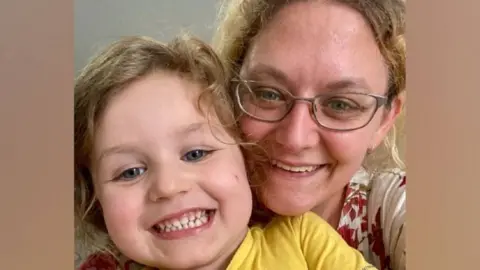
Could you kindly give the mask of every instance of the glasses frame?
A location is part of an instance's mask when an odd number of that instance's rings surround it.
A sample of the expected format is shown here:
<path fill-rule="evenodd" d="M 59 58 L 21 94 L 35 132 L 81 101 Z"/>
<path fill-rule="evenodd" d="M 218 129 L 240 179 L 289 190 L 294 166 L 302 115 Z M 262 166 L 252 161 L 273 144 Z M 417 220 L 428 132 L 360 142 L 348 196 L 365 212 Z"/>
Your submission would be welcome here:
<path fill-rule="evenodd" d="M 240 107 L 241 111 L 256 120 L 269 123 L 276 123 L 280 122 L 287 117 L 298 101 L 299 102 L 305 102 L 309 104 L 309 111 L 312 118 L 316 122 L 318 126 L 329 130 L 346 132 L 361 129 L 368 125 L 370 123 L 377 112 L 381 107 L 387 104 L 388 98 L 385 96 L 373 94 L 354 92 L 344 92 L 344 94 L 356 94 L 368 96 L 375 98 L 376 105 L 370 117 L 366 123 L 359 127 L 347 129 L 339 129 L 333 128 L 326 126 L 320 122 L 316 115 L 316 110 L 315 101 L 322 97 L 326 96 L 326 94 L 320 94 L 310 98 L 298 97 L 293 95 L 289 92 L 280 90 L 273 88 L 271 88 L 280 92 L 288 94 L 292 101 L 288 107 L 284 115 L 280 119 L 276 120 L 267 120 L 256 116 L 250 113 L 243 107 L 239 93 L 240 92 L 239 87 L 243 84 L 249 88 L 250 88 L 245 80 L 233 79 L 235 80 L 231 80 L 235 83 L 234 89 L 236 104 Z"/>

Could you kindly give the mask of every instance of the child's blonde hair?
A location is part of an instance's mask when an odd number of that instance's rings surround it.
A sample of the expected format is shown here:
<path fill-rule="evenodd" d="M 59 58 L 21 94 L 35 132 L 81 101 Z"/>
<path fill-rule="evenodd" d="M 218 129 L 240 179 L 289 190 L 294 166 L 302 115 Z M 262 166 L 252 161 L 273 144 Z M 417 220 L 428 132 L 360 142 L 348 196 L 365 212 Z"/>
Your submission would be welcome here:
<path fill-rule="evenodd" d="M 210 47 L 198 39 L 184 35 L 166 44 L 144 37 L 134 37 L 126 38 L 112 44 L 92 60 L 83 70 L 76 80 L 75 84 L 74 105 L 75 116 L 74 123 L 74 147 L 75 154 L 74 161 L 75 165 L 74 188 L 76 237 L 95 251 L 107 251 L 113 255 L 117 255 L 115 247 L 108 238 L 105 224 L 99 203 L 96 199 L 90 167 L 92 166 L 92 151 L 95 134 L 99 119 L 112 98 L 120 93 L 131 83 L 157 71 L 166 71 L 201 85 L 203 90 L 197 104 L 199 110 L 205 114 L 210 109 L 232 138 L 237 142 L 241 142 L 240 133 L 234 117 L 233 108 L 233 103 L 227 92 L 229 74 Z M 254 166 L 253 159 L 246 157 L 247 167 Z M 251 169 L 248 177 L 253 177 L 253 171 L 258 174 L 259 170 Z M 245 156 L 250 152 L 245 150 L 247 145 L 243 145 L 242 150 Z"/>

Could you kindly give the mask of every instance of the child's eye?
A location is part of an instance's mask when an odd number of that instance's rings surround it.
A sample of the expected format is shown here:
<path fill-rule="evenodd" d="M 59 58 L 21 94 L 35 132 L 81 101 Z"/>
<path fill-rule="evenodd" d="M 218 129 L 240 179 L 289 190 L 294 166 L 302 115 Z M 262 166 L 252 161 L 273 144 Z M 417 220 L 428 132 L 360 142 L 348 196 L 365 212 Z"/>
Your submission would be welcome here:
<path fill-rule="evenodd" d="M 115 180 L 123 180 L 127 181 L 132 180 L 140 176 L 146 172 L 146 168 L 138 167 L 134 167 L 136 168 L 130 168 L 123 171 L 120 175 L 115 178 Z"/>
<path fill-rule="evenodd" d="M 214 151 L 200 150 L 202 149 L 197 149 L 187 152 L 182 158 L 182 160 L 189 162 L 194 162 L 202 160 L 205 157 Z"/>

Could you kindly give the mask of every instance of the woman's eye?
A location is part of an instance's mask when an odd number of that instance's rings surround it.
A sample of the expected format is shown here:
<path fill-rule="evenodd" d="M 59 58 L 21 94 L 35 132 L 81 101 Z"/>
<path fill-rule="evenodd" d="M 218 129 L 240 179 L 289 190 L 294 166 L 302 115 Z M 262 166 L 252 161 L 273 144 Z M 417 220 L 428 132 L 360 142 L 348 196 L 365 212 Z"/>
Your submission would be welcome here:
<path fill-rule="evenodd" d="M 331 100 L 327 103 L 327 107 L 335 111 L 345 111 L 355 109 L 358 107 L 356 106 L 350 102 L 349 102 L 342 100 Z"/>
<path fill-rule="evenodd" d="M 119 180 L 131 180 L 136 178 L 139 176 L 140 176 L 146 172 L 146 168 L 137 167 L 135 168 L 130 168 L 122 172 L 117 178 Z"/>
<path fill-rule="evenodd" d="M 187 152 L 182 158 L 182 160 L 189 162 L 193 162 L 198 161 L 202 159 L 212 152 L 213 151 L 210 151 L 197 149 Z"/>
<path fill-rule="evenodd" d="M 281 94 L 275 91 L 262 89 L 260 89 L 255 91 L 255 96 L 258 98 L 265 100 L 271 101 L 275 101 L 282 100 L 283 98 Z"/>

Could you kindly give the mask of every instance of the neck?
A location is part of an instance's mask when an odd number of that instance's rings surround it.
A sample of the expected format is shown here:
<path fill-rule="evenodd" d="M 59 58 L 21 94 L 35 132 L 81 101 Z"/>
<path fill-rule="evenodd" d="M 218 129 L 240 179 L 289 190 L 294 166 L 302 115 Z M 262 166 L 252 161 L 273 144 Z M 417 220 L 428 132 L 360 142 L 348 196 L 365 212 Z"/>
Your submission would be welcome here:
<path fill-rule="evenodd" d="M 325 201 L 318 205 L 313 208 L 312 211 L 321 217 L 329 223 L 332 227 L 336 229 L 339 223 L 344 202 L 346 193 L 346 187 L 339 192 L 334 194 L 329 198 Z"/>

